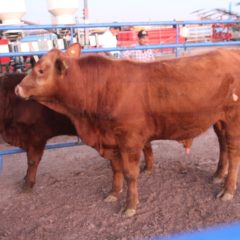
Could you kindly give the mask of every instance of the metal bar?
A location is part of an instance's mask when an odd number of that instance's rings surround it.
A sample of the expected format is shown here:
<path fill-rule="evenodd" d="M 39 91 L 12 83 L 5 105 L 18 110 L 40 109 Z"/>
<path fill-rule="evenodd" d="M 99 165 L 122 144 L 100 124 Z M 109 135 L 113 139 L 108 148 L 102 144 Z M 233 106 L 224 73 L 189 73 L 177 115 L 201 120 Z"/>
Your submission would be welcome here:
<path fill-rule="evenodd" d="M 53 144 L 49 144 L 45 146 L 45 150 L 60 148 L 67 147 L 71 147 L 83 145 L 83 143 L 81 142 L 76 141 L 72 142 L 61 143 Z M 5 155 L 15 154 L 19 153 L 23 153 L 26 151 L 21 148 L 12 148 L 14 149 L 1 150 L 0 153 L 0 157 L 4 156 Z"/>
<path fill-rule="evenodd" d="M 79 141 L 76 141 L 72 142 L 61 143 L 53 144 L 49 144 L 45 146 L 45 150 L 54 149 L 58 148 L 71 147 L 83 145 L 83 143 Z M 12 148 L 14 149 L 2 150 L 0 152 L 0 175 L 3 169 L 3 156 L 6 155 L 16 154 L 23 153 L 26 151 L 20 148 Z"/>
<path fill-rule="evenodd" d="M 230 23 L 234 23 L 239 24 L 240 20 L 226 19 L 228 20 L 196 20 L 176 21 L 158 21 L 138 22 L 129 22 L 99 23 L 78 24 L 70 25 L 19 25 L 14 25 L 16 26 L 10 25 L 0 25 L 0 30 L 22 30 L 45 29 L 52 29 L 71 28 L 95 28 L 115 26 L 155 26 L 162 25 L 164 26 L 169 25 L 184 24 L 188 25 L 193 24 L 210 24 L 217 23 L 222 24 L 226 23 L 226 24 Z"/>
<path fill-rule="evenodd" d="M 207 24 L 220 23 L 218 24 L 225 23 L 232 23 L 239 24 L 240 20 L 226 19 L 228 20 L 205 20 L 183 21 L 164 21 L 142 22 L 130 22 L 108 23 L 79 24 L 73 25 L 24 25 L 6 26 L 8 25 L 0 26 L 0 30 L 20 30 L 43 29 L 51 29 L 53 28 L 58 29 L 63 28 L 67 28 L 71 30 L 71 40 L 72 42 L 73 29 L 78 28 L 92 28 L 96 27 L 119 26 L 137 26 L 141 25 L 142 26 L 171 25 L 175 25 L 177 30 L 176 39 L 176 45 L 172 44 L 150 45 L 141 49 L 159 49 L 173 47 L 171 48 L 176 48 L 176 55 L 178 55 L 178 48 L 183 46 L 178 44 L 179 37 L 178 34 L 179 25 L 188 24 Z M 0 53 L 0 57 L 9 56 L 7 57 L 20 56 L 24 56 L 43 55 L 47 53 L 47 51 L 37 51 L 33 52 L 24 52 L 20 53 L 18 52 L 12 53 L 14 52 L 6 53 Z M 122 51 L 134 49 L 138 48 L 119 48 L 115 49 L 111 48 L 105 49 L 107 48 L 98 48 L 90 49 L 86 48 L 82 50 L 83 53 L 104 52 L 108 52 L 116 50 L 117 51 Z M 204 46 L 199 43 L 201 45 L 196 45 L 193 47 L 216 46 L 224 46 L 224 43 L 216 43 L 212 44 L 206 43 Z M 239 45 L 238 42 L 231 43 L 229 42 L 225 45 Z M 187 43 L 185 47 L 191 47 Z"/>
<path fill-rule="evenodd" d="M 3 169 L 3 158 L 0 154 L 0 175 Z"/>
<path fill-rule="evenodd" d="M 71 37 L 70 42 L 73 43 L 74 33 L 73 28 L 71 28 L 70 31 Z"/>
<path fill-rule="evenodd" d="M 84 12 L 83 14 L 84 24 L 87 24 L 88 22 L 88 17 L 89 15 L 88 10 L 89 12 L 88 7 L 88 0 L 84 0 Z M 88 44 L 88 39 L 89 33 L 87 28 L 85 28 L 84 31 L 84 45 L 87 46 Z"/>
<path fill-rule="evenodd" d="M 183 43 L 175 44 L 177 43 L 169 44 L 164 44 L 148 45 L 131 47 L 127 47 L 107 48 L 88 48 L 82 49 L 81 53 L 96 53 L 103 52 L 118 51 L 135 50 L 154 49 L 175 48 L 181 48 L 188 47 L 186 48 L 206 47 L 212 47 L 217 46 L 215 47 L 224 46 L 236 46 L 240 45 L 240 41 L 227 41 L 229 42 L 223 41 L 225 42 L 213 42 L 193 43 L 187 43 L 181 44 Z M 32 52 L 21 52 L 13 53 L 15 52 L 7 53 L 0 53 L 0 57 L 9 56 L 7 57 L 22 56 L 43 55 L 47 53 L 47 51 L 34 51 Z"/>
<path fill-rule="evenodd" d="M 177 46 L 175 47 L 176 51 L 176 58 L 178 58 L 179 54 L 179 50 L 178 50 L 179 42 L 179 26 L 177 23 L 176 28 L 176 45 L 178 45 L 178 46 Z"/>

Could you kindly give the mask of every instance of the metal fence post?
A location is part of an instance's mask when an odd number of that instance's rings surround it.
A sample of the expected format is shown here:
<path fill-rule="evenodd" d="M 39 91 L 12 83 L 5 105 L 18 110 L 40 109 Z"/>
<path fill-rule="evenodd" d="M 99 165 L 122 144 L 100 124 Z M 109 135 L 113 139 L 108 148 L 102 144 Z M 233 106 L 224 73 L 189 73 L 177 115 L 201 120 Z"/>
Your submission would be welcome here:
<path fill-rule="evenodd" d="M 0 175 L 3 169 L 3 157 L 4 156 L 0 155 Z"/>
<path fill-rule="evenodd" d="M 73 43 L 74 35 L 74 30 L 71 26 L 70 30 L 71 40 L 70 38 L 70 43 Z"/>
<path fill-rule="evenodd" d="M 176 49 L 176 58 L 180 57 L 179 56 L 179 51 L 178 47 L 179 41 L 179 23 L 176 23 L 176 46 L 177 44 Z"/>

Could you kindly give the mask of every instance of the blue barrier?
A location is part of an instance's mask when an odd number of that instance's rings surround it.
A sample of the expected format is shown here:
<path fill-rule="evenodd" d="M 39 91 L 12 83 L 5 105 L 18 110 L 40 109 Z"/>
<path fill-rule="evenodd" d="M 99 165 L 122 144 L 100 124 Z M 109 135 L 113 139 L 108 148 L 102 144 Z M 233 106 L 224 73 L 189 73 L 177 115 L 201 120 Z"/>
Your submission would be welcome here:
<path fill-rule="evenodd" d="M 240 238 L 240 224 L 235 223 L 235 224 L 221 226 L 198 231 L 198 232 L 189 233 L 179 234 L 175 236 L 166 237 L 162 238 L 158 237 L 151 238 L 151 240 L 239 240 Z"/>

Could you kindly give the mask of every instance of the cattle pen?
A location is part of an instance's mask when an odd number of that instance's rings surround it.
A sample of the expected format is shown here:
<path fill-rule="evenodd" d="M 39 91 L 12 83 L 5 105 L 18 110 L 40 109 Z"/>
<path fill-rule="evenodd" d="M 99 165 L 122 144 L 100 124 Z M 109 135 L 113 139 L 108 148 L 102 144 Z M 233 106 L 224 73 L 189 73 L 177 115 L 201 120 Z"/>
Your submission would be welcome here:
<path fill-rule="evenodd" d="M 174 26 L 175 32 L 174 38 L 170 42 L 158 44 L 151 44 L 147 46 L 139 46 L 135 47 L 127 46 L 123 46 L 116 48 L 102 48 L 86 46 L 82 49 L 82 54 L 116 51 L 123 51 L 137 49 L 154 49 L 159 59 L 169 57 L 173 57 L 178 58 L 183 56 L 186 54 L 193 54 L 195 50 L 203 51 L 203 49 L 217 47 L 223 47 L 240 46 L 240 38 L 234 39 L 214 39 L 209 36 L 209 31 L 205 36 L 205 32 L 198 40 L 194 36 L 192 41 L 186 42 L 182 42 L 180 35 L 180 29 L 182 25 L 191 26 L 208 26 L 217 25 L 238 26 L 240 25 L 240 21 L 228 19 L 229 20 L 218 20 L 196 21 L 172 21 L 150 22 L 129 22 L 107 23 L 94 23 L 90 24 L 68 25 L 35 25 L 3 26 L 0 25 L 0 31 L 22 30 L 26 31 L 40 29 L 69 29 L 71 36 L 70 43 L 75 42 L 75 33 L 77 29 L 86 29 L 105 28 L 111 26 L 119 26 L 123 27 L 136 26 L 155 26 L 170 27 Z M 45 50 L 32 50 L 30 42 L 27 48 L 21 51 L 10 51 L 0 52 L 0 58 L 8 57 L 12 58 L 24 56 L 41 56 L 48 52 Z M 4 165 L 4 156 L 14 154 L 23 153 L 24 151 L 19 148 L 12 148 L 10 149 L 0 150 L 0 175 Z M 50 144 L 46 145 L 46 150 L 53 149 L 78 146 L 84 144 L 77 140 L 77 141 Z M 239 229 L 239 225 L 234 226 L 234 234 L 231 239 L 238 239 Z M 227 227 L 225 231 L 220 237 L 226 237 L 226 232 L 232 230 Z M 203 239 L 215 239 L 210 234 Z M 188 236 L 184 236 L 184 238 L 172 238 L 175 239 L 193 239 Z M 195 236 L 195 239 L 202 239 Z M 4 63 L 1 68 L 6 66 Z M 31 51 L 24 51 L 27 49 Z M 60 49 L 64 51 L 64 48 Z M 184 49 L 187 49 L 186 53 Z"/>

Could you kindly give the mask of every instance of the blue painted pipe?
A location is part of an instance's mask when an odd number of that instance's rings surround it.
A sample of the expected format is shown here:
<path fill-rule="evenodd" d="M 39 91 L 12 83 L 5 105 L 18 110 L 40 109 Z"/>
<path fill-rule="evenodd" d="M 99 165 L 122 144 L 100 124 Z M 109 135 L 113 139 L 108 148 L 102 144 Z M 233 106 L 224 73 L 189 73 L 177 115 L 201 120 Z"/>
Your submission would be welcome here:
<path fill-rule="evenodd" d="M 99 23 L 78 24 L 70 25 L 18 25 L 0 25 L 0 30 L 6 31 L 7 30 L 23 30 L 44 29 L 60 29 L 65 28 L 69 29 L 84 28 L 98 28 L 103 27 L 101 28 L 113 26 L 119 27 L 128 26 L 156 26 L 163 25 L 161 26 L 174 25 L 180 25 L 184 24 L 188 25 L 193 24 L 212 24 L 216 23 L 221 24 L 228 24 L 232 23 L 239 24 L 240 20 L 228 19 L 226 20 L 197 20 L 175 21 L 157 21 L 133 22 L 129 22 Z"/>
<path fill-rule="evenodd" d="M 169 44 L 164 44 L 148 45 L 131 47 L 127 47 L 107 48 L 87 48 L 82 50 L 81 52 L 84 53 L 95 53 L 104 52 L 119 51 L 134 50 L 155 49 L 176 48 L 187 48 L 208 47 L 212 47 L 233 46 L 238 46 L 240 45 L 240 41 L 227 41 L 229 42 L 223 41 L 225 42 L 211 42 L 193 43 L 175 44 L 177 43 Z M 31 52 L 21 52 L 0 53 L 0 57 L 4 57 L 6 56 L 10 57 L 19 56 L 43 55 L 47 53 L 47 51 L 33 51 Z"/>
<path fill-rule="evenodd" d="M 70 147 L 82 145 L 84 144 L 81 142 L 75 141 L 73 142 L 60 143 L 54 144 L 49 144 L 45 146 L 45 148 L 46 150 L 51 149 L 67 147 Z M 26 151 L 21 148 L 15 148 L 13 149 L 1 150 L 0 152 L 0 156 L 14 154 L 18 153 L 22 153 Z"/>
<path fill-rule="evenodd" d="M 14 25 L 16 26 L 10 25 L 0 25 L 0 30 L 22 30 L 45 29 L 59 29 L 66 28 L 70 29 L 71 33 L 71 42 L 73 39 L 73 29 L 80 28 L 96 28 L 114 26 L 164 26 L 171 25 L 171 26 L 175 25 L 178 30 L 179 26 L 184 24 L 188 25 L 195 24 L 207 25 L 208 24 L 240 24 L 240 20 L 226 19 L 228 20 L 209 20 L 175 21 L 160 21 L 138 22 L 131 22 L 97 23 L 86 24 L 64 25 Z M 211 42 L 203 43 L 191 43 L 179 44 L 179 38 L 177 30 L 176 39 L 176 43 L 170 44 L 163 44 L 143 46 L 130 47 L 114 48 L 87 48 L 82 50 L 83 53 L 93 53 L 104 52 L 119 51 L 145 49 L 153 49 L 176 48 L 176 57 L 178 57 L 178 48 L 182 48 L 201 47 L 226 46 L 233 46 L 240 45 L 240 41 L 209 43 Z M 47 53 L 47 51 L 34 51 L 30 52 L 22 52 L 0 53 L 0 57 L 4 57 L 6 56 L 10 57 L 19 56 L 24 56 L 43 55 Z"/>
<path fill-rule="evenodd" d="M 3 158 L 0 154 L 0 175 L 3 169 Z"/>
<path fill-rule="evenodd" d="M 53 144 L 49 144 L 45 146 L 45 148 L 46 150 L 51 149 L 62 148 L 67 147 L 71 147 L 83 145 L 83 143 L 78 141 L 76 141 L 72 142 L 61 143 Z M 6 155 L 21 153 L 25 152 L 26 151 L 20 148 L 12 148 L 14 149 L 1 150 L 0 153 L 0 175 L 3 169 L 3 156 Z"/>

